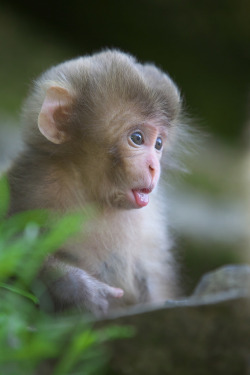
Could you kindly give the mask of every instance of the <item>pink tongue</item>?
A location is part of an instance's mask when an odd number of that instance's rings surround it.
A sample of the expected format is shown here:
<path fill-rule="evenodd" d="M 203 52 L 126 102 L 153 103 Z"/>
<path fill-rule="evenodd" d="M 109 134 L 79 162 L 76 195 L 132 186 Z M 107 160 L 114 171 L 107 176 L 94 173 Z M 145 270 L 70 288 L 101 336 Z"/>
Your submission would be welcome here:
<path fill-rule="evenodd" d="M 149 194 L 147 193 L 145 193 L 140 190 L 133 190 L 134 195 L 136 202 L 138 206 L 142 207 L 146 206 L 149 202 Z"/>

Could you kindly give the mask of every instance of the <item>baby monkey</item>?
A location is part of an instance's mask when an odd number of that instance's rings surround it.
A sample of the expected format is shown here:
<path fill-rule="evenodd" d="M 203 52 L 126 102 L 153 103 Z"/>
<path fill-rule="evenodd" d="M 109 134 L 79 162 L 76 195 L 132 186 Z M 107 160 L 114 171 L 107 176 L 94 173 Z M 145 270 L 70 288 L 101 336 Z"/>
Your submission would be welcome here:
<path fill-rule="evenodd" d="M 8 172 L 11 196 L 10 214 L 29 209 L 47 209 L 60 214 L 79 209 L 83 210 L 92 205 L 96 208 L 95 216 L 90 218 L 83 230 L 82 240 L 71 241 L 46 259 L 39 275 L 56 310 L 72 307 L 98 315 L 106 313 L 114 308 L 143 303 L 157 303 L 174 297 L 176 292 L 176 268 L 170 249 L 170 241 L 167 229 L 164 194 L 158 185 L 163 160 L 169 161 L 177 133 L 181 127 L 180 122 L 181 101 L 179 91 L 169 76 L 151 64 L 141 64 L 129 55 L 113 50 L 107 50 L 103 52 L 65 62 L 48 70 L 36 81 L 33 89 L 24 106 L 23 114 L 25 147 Z"/>

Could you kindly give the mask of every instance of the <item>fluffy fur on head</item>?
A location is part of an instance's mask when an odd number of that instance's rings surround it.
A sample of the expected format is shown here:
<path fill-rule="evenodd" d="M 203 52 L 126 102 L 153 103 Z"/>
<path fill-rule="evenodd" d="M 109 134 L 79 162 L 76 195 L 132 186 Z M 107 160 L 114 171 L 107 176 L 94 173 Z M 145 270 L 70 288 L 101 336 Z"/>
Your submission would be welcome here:
<path fill-rule="evenodd" d="M 51 68 L 40 77 L 35 83 L 34 88 L 24 106 L 23 117 L 26 124 L 25 131 L 26 143 L 40 152 L 45 152 L 61 159 L 66 158 L 75 163 L 77 174 L 88 179 L 88 189 L 92 199 L 101 198 L 107 203 L 111 200 L 119 206 L 122 199 L 124 187 L 128 184 L 128 175 L 132 173 L 131 179 L 136 178 L 140 171 L 131 172 L 131 167 L 126 167 L 130 164 L 131 154 L 127 157 L 122 145 L 127 133 L 140 124 L 151 122 L 166 129 L 167 139 L 166 151 L 170 152 L 179 127 L 178 125 L 181 112 L 181 100 L 179 91 L 168 75 L 164 73 L 153 65 L 140 63 L 133 57 L 116 50 L 107 50 L 100 53 L 71 60 Z M 53 144 L 40 133 L 37 124 L 38 117 L 46 97 L 48 90 L 52 87 L 60 88 L 67 91 L 70 100 L 66 109 L 62 107 L 60 116 L 57 115 L 57 127 L 68 135 L 69 142 L 63 142 L 57 145 Z M 101 185 L 96 185 L 96 175 L 100 176 Z M 76 153 L 72 155 L 74 148 Z"/>
<path fill-rule="evenodd" d="M 153 65 L 139 63 L 131 56 L 115 50 L 107 50 L 100 53 L 71 60 L 54 67 L 45 72 L 35 83 L 34 88 L 24 106 L 23 113 L 24 121 L 28 125 L 27 138 L 37 131 L 37 118 L 49 87 L 54 86 L 66 88 L 72 96 L 73 102 L 73 111 L 70 119 L 72 130 L 90 134 L 93 126 L 105 127 L 105 133 L 111 122 L 115 124 L 115 119 L 122 116 L 131 118 L 131 114 L 140 118 L 156 118 L 166 124 L 174 126 L 180 114 L 181 104 L 180 94 L 176 86 L 168 76 Z"/>

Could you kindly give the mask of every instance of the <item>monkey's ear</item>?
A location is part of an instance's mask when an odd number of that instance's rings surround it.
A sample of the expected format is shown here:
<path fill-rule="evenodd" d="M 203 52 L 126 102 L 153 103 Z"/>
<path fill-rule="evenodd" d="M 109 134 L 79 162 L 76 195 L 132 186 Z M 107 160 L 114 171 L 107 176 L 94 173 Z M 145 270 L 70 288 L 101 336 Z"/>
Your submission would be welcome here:
<path fill-rule="evenodd" d="M 69 92 L 65 89 L 61 87 L 56 86 L 52 86 L 47 90 L 45 98 L 40 112 L 38 118 L 38 126 L 41 133 L 50 141 L 56 144 L 60 144 L 64 142 L 69 139 L 69 133 L 66 128 L 66 123 L 69 117 L 70 109 L 72 102 L 72 98 Z"/>

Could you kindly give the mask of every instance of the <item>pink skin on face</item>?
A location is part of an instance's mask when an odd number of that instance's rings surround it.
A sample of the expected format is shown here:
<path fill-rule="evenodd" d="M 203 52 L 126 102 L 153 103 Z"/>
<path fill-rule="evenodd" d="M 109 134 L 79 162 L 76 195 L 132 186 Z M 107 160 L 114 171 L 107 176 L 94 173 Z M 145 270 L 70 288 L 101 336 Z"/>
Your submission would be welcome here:
<path fill-rule="evenodd" d="M 135 208 L 141 208 L 147 206 L 149 202 L 149 195 L 153 189 L 156 185 L 158 181 L 160 173 L 159 151 L 156 150 L 155 146 L 157 138 L 159 134 L 157 127 L 150 125 L 144 125 L 144 129 L 143 134 L 144 140 L 142 145 L 136 147 L 144 150 L 145 161 L 144 159 L 141 170 L 145 170 L 144 176 L 146 181 L 145 186 L 132 188 L 127 195 L 128 200 L 132 203 Z"/>

